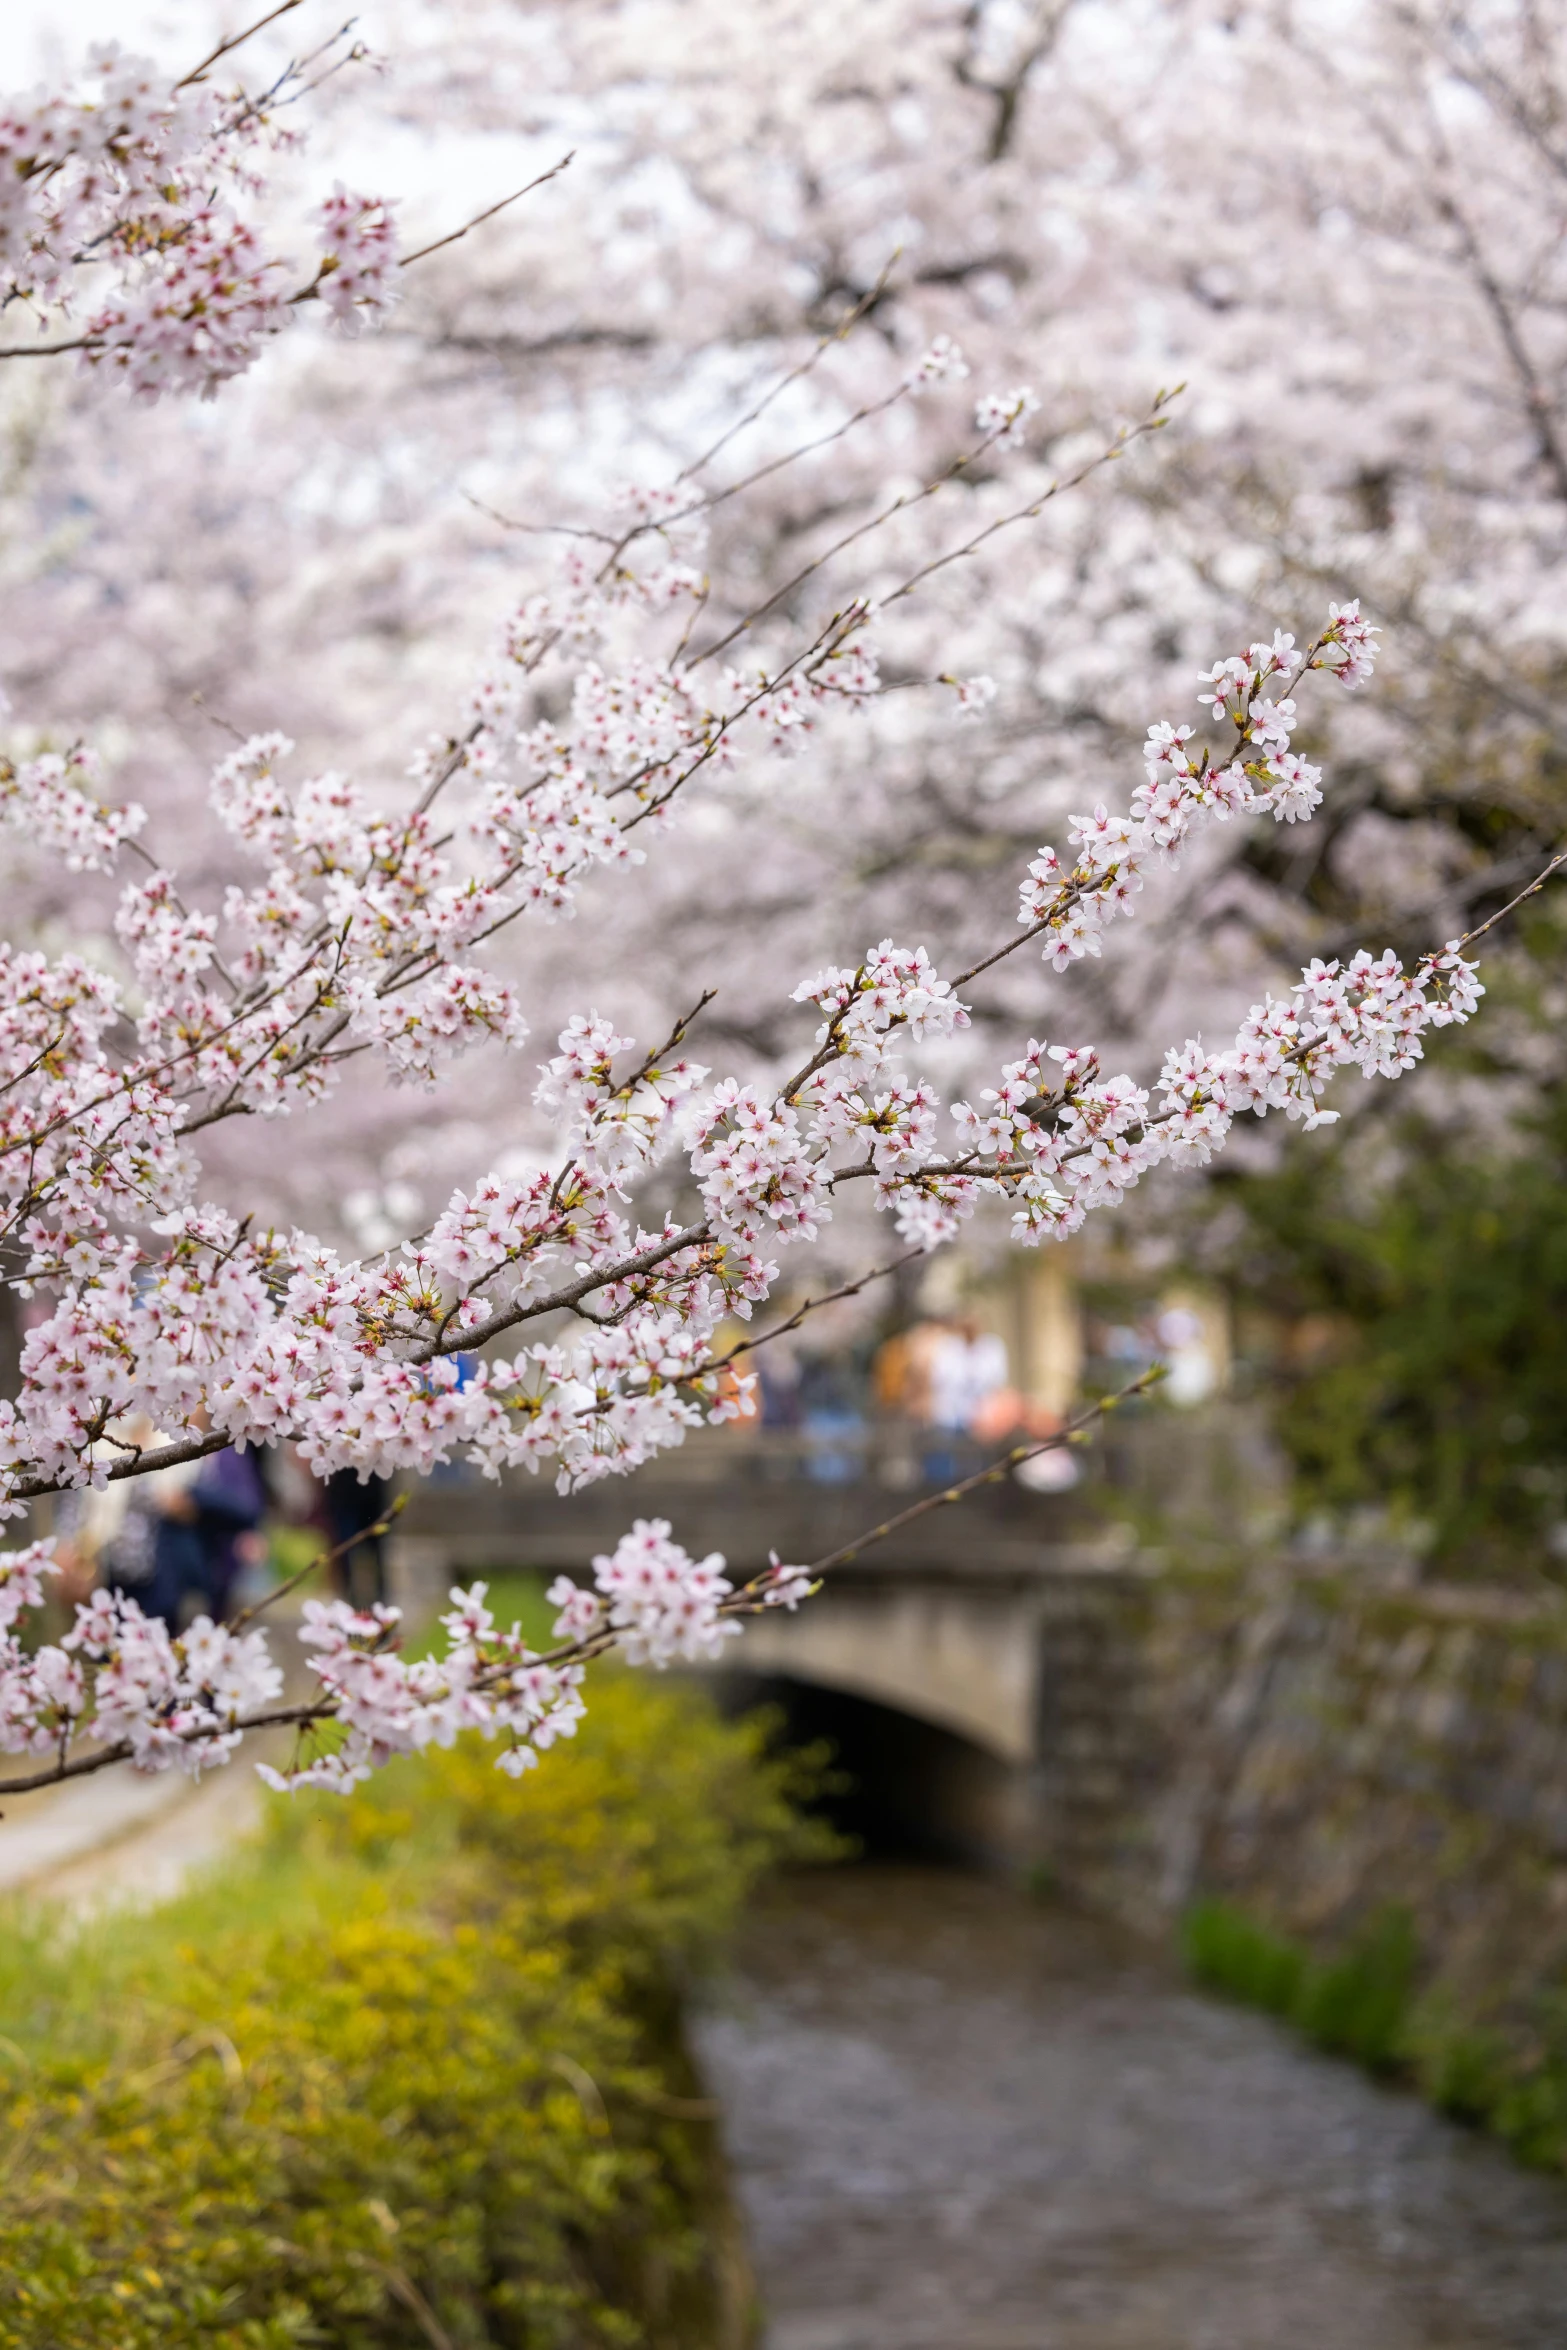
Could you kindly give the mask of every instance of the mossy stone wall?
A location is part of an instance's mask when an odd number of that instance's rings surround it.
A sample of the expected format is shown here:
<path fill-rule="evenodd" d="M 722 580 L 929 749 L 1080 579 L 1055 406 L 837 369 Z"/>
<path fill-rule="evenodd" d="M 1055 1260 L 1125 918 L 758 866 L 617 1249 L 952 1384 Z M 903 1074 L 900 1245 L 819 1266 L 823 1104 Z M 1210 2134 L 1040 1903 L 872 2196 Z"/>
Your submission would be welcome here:
<path fill-rule="evenodd" d="M 1245 1571 L 1184 1572 L 1172 1566 L 1106 1590 L 1097 1607 L 1100 1630 L 1083 1654 L 1097 1658 L 1100 1686 L 1077 1701 L 1082 1724 L 1099 1727 L 1100 1752 L 1081 1756 L 1096 1791 L 1089 1837 L 1067 1801 L 1057 1805 L 1066 1873 L 1083 1890 L 1148 1924 L 1165 1924 L 1199 1898 L 1227 1900 L 1314 1949 L 1337 1950 L 1392 1905 L 1412 1919 L 1428 1985 L 1475 2019 L 1524 2029 L 1542 1997 L 1567 1984 L 1567 1609 L 1558 1598 L 1458 1588 L 1389 1589 L 1349 1566 L 1317 1571 L 1273 1564 Z"/>

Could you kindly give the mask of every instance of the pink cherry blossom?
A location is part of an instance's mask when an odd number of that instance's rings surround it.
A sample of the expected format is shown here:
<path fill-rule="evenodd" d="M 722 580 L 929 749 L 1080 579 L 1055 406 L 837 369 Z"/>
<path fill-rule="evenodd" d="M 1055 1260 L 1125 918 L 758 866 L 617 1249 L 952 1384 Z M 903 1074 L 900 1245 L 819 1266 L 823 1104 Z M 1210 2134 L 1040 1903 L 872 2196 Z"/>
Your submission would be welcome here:
<path fill-rule="evenodd" d="M 975 607 L 1017 591 L 1006 569 L 965 566 L 1164 420 L 1162 401 L 1058 484 L 1024 444 L 1045 403 L 1027 387 L 942 403 L 968 367 L 951 338 L 897 333 L 872 397 L 834 400 L 795 446 L 724 476 L 704 463 L 582 503 L 528 579 L 493 591 L 487 652 L 381 756 L 305 762 L 275 724 L 223 756 L 208 795 L 226 859 L 216 879 L 182 873 L 178 832 L 111 800 L 87 747 L 0 760 L 0 818 L 37 855 L 120 880 L 110 975 L 80 953 L 0 948 L 0 1242 L 31 1307 L 17 1396 L 0 1404 L 0 1512 L 236 1444 L 291 1443 L 315 1472 L 529 1471 L 569 1491 L 637 1467 L 740 1407 L 725 1324 L 754 1318 L 849 1196 L 864 1198 L 920 1250 L 947 1243 L 985 1200 L 1002 1202 L 1022 1246 L 1068 1235 L 1163 1164 L 1202 1164 L 1248 1112 L 1321 1125 L 1336 1074 L 1395 1079 L 1419 1063 L 1427 1031 L 1472 1017 L 1482 992 L 1463 937 L 1405 967 L 1389 950 L 1314 961 L 1285 992 L 1260 994 L 1229 1039 L 1153 1043 L 1140 1082 L 1092 1044 L 1027 1036 L 969 1101 L 942 1102 L 983 972 L 1031 944 L 1054 973 L 1111 951 L 1184 849 L 1220 826 L 1309 823 L 1329 786 L 1294 745 L 1327 680 L 1356 691 L 1371 677 L 1376 630 L 1346 601 L 1307 642 L 1279 629 L 1199 671 L 1196 710 L 1149 726 L 1139 772 L 1073 773 L 1064 850 L 1044 845 L 1015 880 L 1017 923 L 983 878 L 962 877 L 979 958 L 958 972 L 905 929 L 800 947 L 794 992 L 714 957 L 733 1027 L 782 1039 L 717 1072 L 683 1053 L 685 1023 L 647 1043 L 621 948 L 647 878 L 645 840 L 705 837 L 731 866 L 716 895 L 732 917 L 756 838 L 778 838 L 821 767 L 851 824 L 854 756 L 871 769 L 902 722 L 911 759 L 981 756 L 988 733 L 945 726 L 993 700 L 966 614 L 930 583 L 976 578 Z M 264 185 L 274 128 L 246 102 L 104 54 L 74 89 L 25 101 L 0 116 L 0 272 L 14 311 L 81 328 L 61 343 L 143 396 L 214 392 L 308 305 L 351 330 L 386 311 L 399 285 L 393 202 L 337 187 L 296 260 L 274 247 Z M 308 1604 L 313 1698 L 299 1757 L 273 1780 L 348 1789 L 386 1761 L 474 1731 L 517 1773 L 577 1724 L 585 1666 L 611 1646 L 652 1665 L 719 1653 L 755 1608 L 799 1605 L 814 1577 L 777 1561 L 745 1587 L 651 1519 L 594 1562 L 594 1588 L 553 1585 L 557 1645 L 541 1654 L 492 1619 L 483 1587 L 454 1595 L 440 1654 L 410 1662 L 396 1609 Z M 57 1764 L 79 1747 L 148 1769 L 204 1769 L 285 1708 L 264 1631 L 199 1622 L 175 1639 L 125 1598 L 98 1592 L 58 1643 L 24 1639 L 51 1561 L 36 1543 L 0 1558 L 0 1746 Z M 307 1137 L 356 1065 L 398 1081 L 417 1126 L 425 1088 L 484 1049 L 506 1108 L 538 1114 L 527 1152 L 477 1138 L 463 1178 L 372 1248 L 230 1204 L 210 1171 L 216 1131 Z M 591 941 L 592 982 L 532 1047 L 531 993 L 493 942 L 574 915 Z M 807 486 L 788 574 L 755 566 L 744 496 L 759 482 Z M 951 442 L 928 467 L 913 428 Z M 771 836 L 745 829 L 758 809 L 783 811 Z"/>

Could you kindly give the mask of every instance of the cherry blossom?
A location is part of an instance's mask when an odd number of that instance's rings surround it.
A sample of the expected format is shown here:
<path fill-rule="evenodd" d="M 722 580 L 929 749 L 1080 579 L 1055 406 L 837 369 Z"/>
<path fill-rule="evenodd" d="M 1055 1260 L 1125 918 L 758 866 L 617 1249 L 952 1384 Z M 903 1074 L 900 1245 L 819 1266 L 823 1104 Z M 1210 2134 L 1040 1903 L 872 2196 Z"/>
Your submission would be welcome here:
<path fill-rule="evenodd" d="M 636 1468 L 742 1404 L 723 1325 L 765 1319 L 787 1256 L 816 1242 L 846 1197 L 867 1198 L 920 1251 L 942 1246 L 986 1199 L 1003 1201 L 1024 1246 L 1066 1235 L 1162 1165 L 1203 1163 L 1247 1112 L 1321 1125 L 1335 1074 L 1396 1079 L 1420 1061 L 1426 1031 L 1470 1018 L 1481 994 L 1467 934 L 1405 965 L 1391 949 L 1313 960 L 1286 992 L 1261 994 L 1228 1041 L 1145 1042 L 1144 1078 L 1105 1071 L 1110 1049 L 1029 1038 L 973 1101 L 943 1102 L 977 977 L 1032 945 L 1055 975 L 1105 951 L 1208 824 L 1307 824 L 1325 802 L 1324 775 L 1295 749 L 1308 693 L 1369 680 L 1377 630 L 1345 599 L 1301 649 L 1284 629 L 1216 658 L 1195 678 L 1202 721 L 1156 721 L 1125 795 L 1084 793 L 1061 849 L 1042 845 L 1015 881 L 1017 922 L 982 880 L 968 892 L 986 951 L 954 973 L 902 926 L 863 947 L 852 932 L 796 987 L 735 986 L 737 1025 L 764 1015 L 787 1048 L 718 1070 L 682 1051 L 694 1012 L 646 1047 L 590 992 L 546 1043 L 494 941 L 581 912 L 607 982 L 646 848 L 698 805 L 742 862 L 744 810 L 790 797 L 819 754 L 894 710 L 917 741 L 927 712 L 979 720 L 996 696 L 933 587 L 1163 424 L 1165 400 L 1047 480 L 1029 431 L 1046 404 L 1024 386 L 968 404 L 959 350 L 943 336 L 894 351 L 871 395 L 731 476 L 705 458 L 550 529 L 556 559 L 493 603 L 490 654 L 408 738 L 381 785 L 305 760 L 275 724 L 221 760 L 208 799 L 229 856 L 215 894 L 182 876 L 175 842 L 108 789 L 86 748 L 0 761 L 0 819 L 65 865 L 119 876 L 113 970 L 73 953 L 0 949 L 0 1245 L 7 1279 L 33 1302 L 17 1395 L 0 1404 L 0 1514 L 19 1520 L 35 1496 L 121 1480 L 235 1444 L 293 1444 L 313 1471 L 529 1470 L 570 1491 Z M 611 1646 L 652 1665 L 719 1653 L 749 1611 L 801 1603 L 817 1571 L 780 1562 L 738 1587 L 720 1556 L 689 1557 L 663 1520 L 639 1520 L 582 1589 L 556 1585 L 557 1646 L 541 1653 L 493 1622 L 481 1587 L 453 1597 L 443 1654 L 410 1662 L 396 1609 L 309 1604 L 313 1698 L 286 1706 L 262 1630 L 197 1622 L 175 1639 L 123 1597 L 97 1593 L 58 1644 L 23 1639 L 50 1561 L 39 1543 L 0 1558 L 0 1745 L 56 1776 L 109 1759 L 192 1771 L 227 1760 L 248 1728 L 294 1721 L 302 1745 L 274 1782 L 350 1788 L 389 1759 L 473 1731 L 496 1739 L 501 1767 L 521 1772 L 580 1718 L 584 1669 Z M 391 300 L 397 256 L 391 202 L 338 189 L 320 215 L 320 258 L 289 273 L 251 215 L 266 110 L 107 59 L 76 98 L 38 100 L 4 131 L 17 166 L 0 245 L 15 295 L 60 308 L 95 269 L 110 276 L 73 347 L 144 394 L 215 389 L 308 299 L 350 325 Z M 418 1092 L 484 1047 L 548 1143 L 482 1160 L 413 1233 L 360 1253 L 215 1197 L 206 1154 L 223 1128 L 258 1134 L 326 1110 L 352 1064 Z M 790 571 L 752 578 L 741 515 L 749 490 L 788 479 L 819 497 Z M 829 491 L 846 447 L 880 485 L 839 523 Z M 909 419 L 946 444 L 927 464 Z"/>
<path fill-rule="evenodd" d="M 312 268 L 272 250 L 256 208 L 266 189 L 266 158 L 300 143 L 282 111 L 315 85 L 296 64 L 259 97 L 212 83 L 210 71 L 242 44 L 241 35 L 171 86 L 150 61 L 124 54 L 112 43 L 91 50 L 84 73 L 68 87 L 0 102 L 0 300 L 30 310 L 43 337 L 34 350 L 76 350 L 84 370 L 113 376 L 144 401 L 191 391 L 209 399 L 224 381 L 244 371 L 305 301 L 319 299 L 337 325 L 355 333 L 397 300 L 398 241 L 389 203 L 337 187 L 319 210 L 320 251 Z M 336 63 L 364 55 L 338 38 Z M 29 352 L 13 339 L 0 356 Z"/>
<path fill-rule="evenodd" d="M 1133 793 L 1130 817 L 1112 817 L 1102 805 L 1071 822 L 1075 861 L 1067 867 L 1053 848 L 1042 848 L 1020 890 L 1018 918 L 1032 936 L 1044 936 L 1044 956 L 1059 971 L 1081 956 L 1100 954 L 1104 926 L 1118 913 L 1130 915 L 1146 869 L 1156 862 L 1171 863 L 1195 823 L 1209 814 L 1221 824 L 1236 815 L 1270 813 L 1279 824 L 1305 821 L 1321 803 L 1320 771 L 1294 753 L 1290 741 L 1299 716 L 1290 691 L 1274 702 L 1261 691 L 1272 680 L 1293 688 L 1308 671 L 1323 669 L 1351 690 L 1374 669 L 1376 630 L 1353 603 L 1332 607 L 1326 629 L 1298 656 L 1293 637 L 1280 633 L 1201 674 L 1209 690 L 1198 696 L 1217 724 L 1232 723 L 1235 739 L 1214 749 L 1193 742 L 1195 728 L 1162 720 L 1149 728 L 1144 751 L 1146 781 Z"/>
<path fill-rule="evenodd" d="M 99 762 L 87 746 L 76 746 L 66 754 L 48 754 L 18 763 L 0 753 L 0 820 L 24 821 L 37 840 L 60 855 L 68 870 L 111 870 L 120 844 L 138 834 L 146 822 L 146 811 L 134 803 L 118 808 L 105 807 L 98 796 L 101 774 Z M 9 702 L 0 694 L 0 718 L 9 711 Z"/>
<path fill-rule="evenodd" d="M 594 1559 L 594 1580 L 608 1625 L 619 1632 L 628 1661 L 664 1666 L 678 1659 L 693 1661 L 720 1654 L 726 1638 L 739 1634 L 739 1623 L 718 1616 L 719 1604 L 734 1588 L 722 1574 L 725 1561 L 717 1552 L 697 1562 L 672 1540 L 667 1520 L 637 1520 L 612 1554 Z M 580 1601 L 574 1594 L 565 1600 L 561 1625 L 580 1621 Z"/>
<path fill-rule="evenodd" d="M 1041 404 L 1037 394 L 1028 386 L 1019 386 L 1003 393 L 986 395 L 976 404 L 975 417 L 976 428 L 999 447 L 1020 446 L 1028 420 L 1039 412 Z"/>
<path fill-rule="evenodd" d="M 554 1169 L 472 1183 L 402 1250 L 349 1263 L 302 1232 L 256 1231 L 200 1201 L 194 1137 L 214 1117 L 290 1114 L 325 1089 L 345 1037 L 406 1078 L 485 1037 L 517 1050 L 528 1031 L 508 989 L 456 957 L 474 933 L 443 910 L 468 898 L 521 911 L 519 831 L 474 827 L 486 854 L 457 882 L 431 827 L 428 790 L 409 816 L 380 815 L 342 778 L 285 783 L 287 745 L 268 737 L 221 765 L 212 796 L 239 843 L 270 861 L 266 921 L 251 893 L 231 892 L 221 916 L 186 906 L 163 870 L 125 884 L 118 927 L 140 991 L 135 1055 L 111 1059 L 105 1035 L 128 1011 L 109 978 L 35 956 L 5 955 L 4 1229 L 48 1311 L 27 1334 L 21 1395 L 0 1414 L 0 1472 L 13 1514 L 33 1491 L 126 1475 L 227 1442 L 293 1440 L 315 1470 L 427 1470 L 459 1453 L 486 1471 L 552 1465 L 564 1490 L 622 1471 L 737 1407 L 713 1350 L 720 1320 L 766 1302 L 780 1274 L 773 1252 L 812 1241 L 844 1186 L 863 1179 L 915 1246 L 939 1246 L 987 1195 L 1007 1199 L 1024 1245 L 1069 1233 L 1164 1161 L 1206 1161 L 1245 1109 L 1317 1125 L 1335 1071 L 1396 1078 L 1419 1061 L 1425 1031 L 1471 1017 L 1482 991 L 1458 941 L 1405 970 L 1392 952 L 1311 964 L 1288 996 L 1255 1004 L 1226 1050 L 1189 1041 L 1167 1053 L 1155 1089 L 1103 1071 L 1093 1048 L 1032 1041 L 977 1103 L 952 1105 L 956 1150 L 942 1149 L 940 1094 L 907 1057 L 962 1032 L 967 1008 L 924 949 L 886 940 L 794 989 L 820 1018 L 798 1073 L 771 1086 L 711 1075 L 670 1043 L 647 1054 L 594 1012 L 572 1017 L 533 1094 L 561 1138 Z M 738 1629 L 732 1606 L 797 1604 L 809 1572 L 777 1565 L 738 1601 L 720 1556 L 691 1560 L 662 1520 L 641 1521 L 595 1568 L 595 1593 L 554 1587 L 565 1655 L 535 1656 L 459 1594 L 439 1662 L 404 1662 L 396 1611 L 309 1603 L 305 1636 L 322 1696 L 309 1716 L 342 1731 L 274 1779 L 347 1788 L 389 1758 L 472 1729 L 504 1734 L 504 1767 L 520 1770 L 577 1719 L 582 1661 L 608 1644 L 653 1664 L 712 1654 Z M 1085 949 L 1203 816 L 1310 820 L 1290 751 L 1294 688 L 1313 671 L 1359 683 L 1372 632 L 1351 605 L 1298 654 L 1286 635 L 1212 667 L 1204 703 L 1235 736 L 1215 752 L 1184 726 L 1158 725 L 1127 817 L 1098 807 L 1072 824 L 1073 864 L 1042 850 L 1021 893 L 1024 930 L 1058 963 Z M 5 1640 L 0 1737 L 13 1751 L 63 1754 L 80 1727 L 145 1770 L 220 1762 L 280 1692 L 262 1634 L 197 1624 L 175 1641 L 124 1598 L 98 1592 L 58 1648 L 25 1653 L 13 1627 L 39 1600 L 48 1547 L 33 1545 L 0 1567 Z M 649 1227 L 626 1212 L 653 1161 L 683 1149 L 694 1193 L 691 1213 Z M 548 1314 L 568 1327 L 459 1376 L 455 1357 Z M 608 804 L 627 752 L 613 727 L 600 736 L 596 787 Z M 16 769 L 15 805 L 54 807 L 60 778 Z M 138 1414 L 170 1434 L 133 1440 Z"/>

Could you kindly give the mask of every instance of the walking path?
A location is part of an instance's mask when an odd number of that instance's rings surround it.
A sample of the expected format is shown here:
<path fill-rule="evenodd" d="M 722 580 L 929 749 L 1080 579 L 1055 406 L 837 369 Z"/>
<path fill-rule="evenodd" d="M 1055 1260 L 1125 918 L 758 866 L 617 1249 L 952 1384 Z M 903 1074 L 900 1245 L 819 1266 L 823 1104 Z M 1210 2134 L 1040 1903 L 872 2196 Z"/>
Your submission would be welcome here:
<path fill-rule="evenodd" d="M 121 1768 L 15 1800 L 0 1823 L 0 1894 L 45 1899 L 79 1912 L 123 1901 L 145 1906 L 171 1897 L 191 1870 L 215 1859 L 258 1821 L 261 1789 L 253 1768 L 254 1753 L 248 1746 L 234 1762 L 195 1783 L 169 1773 L 147 1778 Z"/>
<path fill-rule="evenodd" d="M 47 1899 L 79 1912 L 125 1900 L 146 1907 L 172 1896 L 190 1872 L 216 1859 L 259 1820 L 262 1789 L 253 1766 L 258 1759 L 276 1761 L 291 1741 L 289 1731 L 275 1731 L 249 1736 L 232 1761 L 193 1782 L 177 1772 L 142 1775 L 124 1765 L 0 1803 L 0 1898 Z M 299 1618 L 284 1605 L 275 1621 L 275 1653 L 284 1668 L 286 1688 L 302 1693 L 311 1685 L 304 1670 L 304 1654 L 291 1635 Z"/>

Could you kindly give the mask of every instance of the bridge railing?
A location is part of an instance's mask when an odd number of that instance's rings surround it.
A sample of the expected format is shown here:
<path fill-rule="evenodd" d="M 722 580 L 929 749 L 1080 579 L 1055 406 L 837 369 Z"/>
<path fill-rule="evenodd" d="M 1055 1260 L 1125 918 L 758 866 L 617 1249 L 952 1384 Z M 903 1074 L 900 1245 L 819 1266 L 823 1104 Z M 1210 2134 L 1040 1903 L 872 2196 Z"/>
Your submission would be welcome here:
<path fill-rule="evenodd" d="M 948 1483 L 993 1461 L 1002 1447 L 981 1444 L 964 1434 L 932 1431 L 899 1422 L 847 1422 L 811 1428 L 757 1429 L 742 1425 L 695 1431 L 682 1446 L 660 1455 L 640 1469 L 629 1487 L 751 1486 L 805 1481 L 817 1485 L 869 1485 L 898 1493 Z"/>
<path fill-rule="evenodd" d="M 926 1492 L 940 1489 L 995 1459 L 996 1447 L 870 1427 L 826 1431 L 706 1429 L 633 1473 L 561 1497 L 547 1478 L 516 1471 L 496 1483 L 469 1471 L 443 1471 L 416 1484 L 397 1530 L 396 1549 L 407 1573 L 516 1568 L 580 1570 L 613 1545 L 637 1516 L 669 1519 L 677 1538 L 696 1554 L 718 1549 L 741 1572 L 755 1571 L 773 1552 L 803 1564 L 844 1544 Z M 971 1495 L 961 1511 L 936 1511 L 872 1554 L 879 1565 L 949 1565 L 1004 1546 L 1019 1558 L 1071 1538 L 1076 1515 L 1072 1494 L 1031 1492 L 1009 1480 Z"/>
<path fill-rule="evenodd" d="M 395 1539 L 403 1577 L 425 1582 L 463 1572 L 586 1570 L 638 1517 L 666 1519 L 689 1551 L 721 1551 L 734 1571 L 753 1573 L 774 1550 L 789 1562 L 806 1563 L 844 1545 L 915 1500 L 994 1460 L 1000 1448 L 902 1423 L 846 1423 L 802 1429 L 705 1428 L 626 1478 L 609 1477 L 573 1495 L 559 1496 L 549 1478 L 515 1471 L 497 1484 L 467 1470 L 443 1471 L 415 1485 Z M 1223 1413 L 1118 1415 L 1097 1444 L 1073 1456 L 1081 1475 L 1072 1491 L 1034 1491 L 1011 1476 L 975 1491 L 958 1508 L 935 1510 L 865 1554 L 854 1573 L 1034 1571 L 1065 1552 L 1135 1547 L 1161 1515 L 1182 1532 L 1214 1531 L 1231 1541 L 1271 1490 L 1267 1452 L 1249 1416 Z"/>

